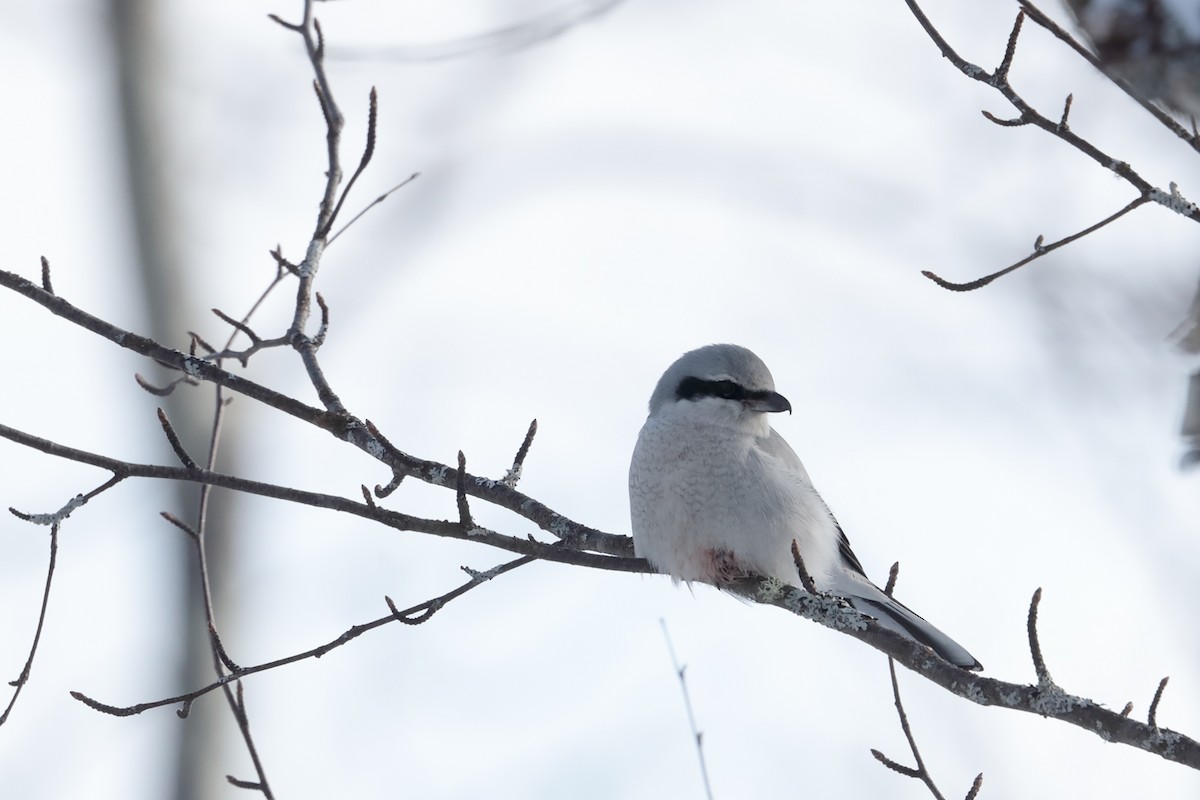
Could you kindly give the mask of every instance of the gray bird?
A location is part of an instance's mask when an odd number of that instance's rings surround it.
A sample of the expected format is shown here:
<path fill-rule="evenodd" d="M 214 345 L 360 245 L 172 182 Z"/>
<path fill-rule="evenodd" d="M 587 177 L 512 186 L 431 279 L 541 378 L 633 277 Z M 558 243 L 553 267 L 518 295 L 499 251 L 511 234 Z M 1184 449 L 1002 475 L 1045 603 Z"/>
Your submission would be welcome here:
<path fill-rule="evenodd" d="M 818 590 L 842 597 L 861 612 L 878 619 L 879 624 L 932 648 L 946 660 L 965 669 L 980 670 L 982 665 L 959 644 L 882 591 L 867 578 L 844 533 L 811 482 L 803 464 L 783 438 L 770 425 L 766 414 L 792 410 L 789 401 L 777 391 L 767 366 L 751 350 L 732 344 L 714 344 L 684 354 L 667 369 L 655 388 L 632 458 L 629 477 L 633 537 L 636 554 L 676 581 L 703 582 L 720 587 L 753 573 L 794 586 L 800 582 L 791 549 L 793 539 Z"/>

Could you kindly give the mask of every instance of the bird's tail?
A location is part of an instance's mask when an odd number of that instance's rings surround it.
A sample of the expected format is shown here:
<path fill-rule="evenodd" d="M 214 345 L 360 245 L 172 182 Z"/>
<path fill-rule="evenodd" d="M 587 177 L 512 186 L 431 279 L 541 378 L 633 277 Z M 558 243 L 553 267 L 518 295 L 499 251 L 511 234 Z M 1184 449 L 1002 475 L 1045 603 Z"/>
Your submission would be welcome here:
<path fill-rule="evenodd" d="M 871 586 L 877 592 L 876 596 L 863 596 L 868 592 L 856 592 L 847 598 L 857 610 L 876 618 L 880 625 L 930 647 L 947 661 L 968 670 L 983 670 L 982 665 L 962 646 L 907 607 Z"/>

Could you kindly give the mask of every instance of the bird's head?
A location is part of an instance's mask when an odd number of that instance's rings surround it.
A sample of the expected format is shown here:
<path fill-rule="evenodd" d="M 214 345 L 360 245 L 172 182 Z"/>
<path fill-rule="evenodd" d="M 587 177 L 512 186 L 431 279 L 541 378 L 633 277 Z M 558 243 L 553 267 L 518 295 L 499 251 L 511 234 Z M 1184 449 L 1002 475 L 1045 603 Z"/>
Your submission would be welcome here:
<path fill-rule="evenodd" d="M 771 373 L 761 359 L 748 349 L 733 344 L 713 344 L 685 353 L 670 366 L 660 379 L 650 401 L 649 408 L 651 416 L 680 410 L 738 421 L 751 421 L 765 425 L 762 414 L 792 410 L 790 402 L 776 391 Z"/>

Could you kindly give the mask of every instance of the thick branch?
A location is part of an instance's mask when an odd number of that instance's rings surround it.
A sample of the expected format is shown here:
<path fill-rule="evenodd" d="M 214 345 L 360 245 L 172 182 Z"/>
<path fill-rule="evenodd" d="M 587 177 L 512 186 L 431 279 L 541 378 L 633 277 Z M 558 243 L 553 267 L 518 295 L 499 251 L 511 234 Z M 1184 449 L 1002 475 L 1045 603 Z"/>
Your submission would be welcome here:
<path fill-rule="evenodd" d="M 756 602 L 773 605 L 853 636 L 889 656 L 905 667 L 958 696 L 983 706 L 997 706 L 1060 720 L 1078 726 L 1108 741 L 1132 746 L 1195 769 L 1200 769 L 1200 742 L 1174 731 L 1139 722 L 1104 707 L 1092 700 L 1070 694 L 1057 687 L 1010 683 L 969 672 L 946 662 L 927 647 L 879 625 L 872 619 L 848 607 L 834 608 L 801 590 L 762 577 L 746 583 L 738 591 Z"/>

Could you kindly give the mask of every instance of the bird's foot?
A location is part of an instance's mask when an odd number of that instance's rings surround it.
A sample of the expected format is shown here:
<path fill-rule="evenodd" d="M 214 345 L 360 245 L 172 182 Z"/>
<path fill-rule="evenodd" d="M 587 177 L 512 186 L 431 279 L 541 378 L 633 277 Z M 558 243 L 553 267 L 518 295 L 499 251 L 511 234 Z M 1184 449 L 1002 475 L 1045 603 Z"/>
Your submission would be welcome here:
<path fill-rule="evenodd" d="M 708 561 L 709 572 L 712 577 L 712 582 L 719 586 L 734 583 L 746 579 L 751 574 L 741 566 L 733 552 L 728 550 L 711 548 L 705 550 L 705 555 Z"/>

